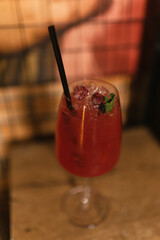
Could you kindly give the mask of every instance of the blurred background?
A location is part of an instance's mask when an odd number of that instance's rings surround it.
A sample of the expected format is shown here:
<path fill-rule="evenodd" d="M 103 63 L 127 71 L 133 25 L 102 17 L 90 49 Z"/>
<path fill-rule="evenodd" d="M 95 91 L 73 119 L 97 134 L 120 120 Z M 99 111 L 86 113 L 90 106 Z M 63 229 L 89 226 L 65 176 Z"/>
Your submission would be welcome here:
<path fill-rule="evenodd" d="M 0 0 L 0 7 L 1 11 L 0 22 L 0 124 L 0 135 L 1 153 L 6 147 L 3 143 L 54 134 L 56 114 L 59 100 L 62 90 L 52 48 L 48 34 L 47 26 L 51 24 L 55 25 L 57 30 L 60 46 L 67 75 L 69 81 L 81 77 L 89 77 L 94 76 L 99 77 L 111 82 L 116 85 L 120 93 L 122 109 L 123 123 L 124 127 L 139 124 L 147 124 L 153 129 L 155 134 L 159 137 L 160 131 L 159 124 L 160 120 L 159 113 L 159 67 L 160 35 L 159 21 L 160 13 L 160 5 L 159 1 L 141 0 L 125 0 L 121 1 L 113 0 L 89 0 L 87 4 L 84 0 L 58 0 L 54 1 L 50 0 Z"/>
<path fill-rule="evenodd" d="M 47 27 L 53 23 L 56 27 L 63 59 L 68 81 L 72 81 L 80 77 L 99 77 L 116 85 L 119 91 L 121 100 L 123 124 L 124 128 L 140 125 L 148 126 L 157 139 L 160 139 L 160 44 L 160 0 L 153 0 L 79 0 L 0 0 L 0 9 L 1 13 L 0 18 L 0 151 L 1 175 L 5 178 L 6 166 L 3 162 L 9 152 L 10 143 L 42 137 L 54 136 L 55 125 L 57 109 L 62 91 L 54 55 L 50 41 Z"/>

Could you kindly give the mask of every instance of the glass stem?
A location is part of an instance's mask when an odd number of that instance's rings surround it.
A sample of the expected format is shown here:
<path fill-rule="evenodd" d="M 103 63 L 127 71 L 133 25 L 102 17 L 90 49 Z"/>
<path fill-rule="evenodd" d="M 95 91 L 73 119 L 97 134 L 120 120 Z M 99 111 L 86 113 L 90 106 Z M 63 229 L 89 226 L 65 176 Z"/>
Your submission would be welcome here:
<path fill-rule="evenodd" d="M 83 195 L 81 200 L 82 206 L 83 209 L 87 209 L 89 205 L 91 193 L 91 179 L 87 178 L 85 178 L 83 184 L 83 188 L 84 190 Z"/>

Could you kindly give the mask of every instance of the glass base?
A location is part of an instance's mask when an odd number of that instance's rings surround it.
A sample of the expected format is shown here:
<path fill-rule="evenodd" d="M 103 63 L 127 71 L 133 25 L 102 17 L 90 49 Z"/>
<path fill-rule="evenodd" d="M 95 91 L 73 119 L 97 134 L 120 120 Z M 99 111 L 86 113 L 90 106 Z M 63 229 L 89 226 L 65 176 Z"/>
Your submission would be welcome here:
<path fill-rule="evenodd" d="M 93 228 L 104 220 L 106 215 L 106 199 L 96 192 L 90 187 L 86 186 L 77 186 L 79 187 L 72 188 L 65 196 L 63 200 L 63 205 L 64 209 L 69 217 L 70 221 L 74 224 L 84 227 Z"/>

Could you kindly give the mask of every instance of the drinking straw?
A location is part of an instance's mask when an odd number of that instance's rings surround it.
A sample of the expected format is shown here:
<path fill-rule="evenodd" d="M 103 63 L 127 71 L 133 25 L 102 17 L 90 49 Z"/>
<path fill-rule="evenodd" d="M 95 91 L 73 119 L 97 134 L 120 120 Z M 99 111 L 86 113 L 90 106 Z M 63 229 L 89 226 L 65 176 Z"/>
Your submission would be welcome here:
<path fill-rule="evenodd" d="M 51 41 L 55 55 L 58 68 L 62 84 L 64 92 L 64 94 L 66 98 L 66 102 L 69 109 L 73 109 L 72 105 L 71 98 L 69 90 L 66 76 L 61 55 L 61 54 L 58 42 L 56 32 L 54 25 L 52 25 L 48 27 L 49 32 Z"/>

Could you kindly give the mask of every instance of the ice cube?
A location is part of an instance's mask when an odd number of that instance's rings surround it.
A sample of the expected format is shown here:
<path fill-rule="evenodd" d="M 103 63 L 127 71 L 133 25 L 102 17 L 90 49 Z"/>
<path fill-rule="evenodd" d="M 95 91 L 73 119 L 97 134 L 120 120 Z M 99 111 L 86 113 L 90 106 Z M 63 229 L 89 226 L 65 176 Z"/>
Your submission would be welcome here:
<path fill-rule="evenodd" d="M 101 86 L 99 87 L 98 88 L 98 92 L 103 95 L 109 97 L 110 95 L 110 93 L 105 87 Z"/>

